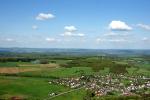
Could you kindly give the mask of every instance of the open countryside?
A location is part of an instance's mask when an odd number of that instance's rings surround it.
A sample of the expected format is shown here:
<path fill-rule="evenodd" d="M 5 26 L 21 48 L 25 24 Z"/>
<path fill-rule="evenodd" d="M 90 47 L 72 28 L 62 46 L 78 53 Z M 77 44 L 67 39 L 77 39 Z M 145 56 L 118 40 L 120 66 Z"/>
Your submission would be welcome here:
<path fill-rule="evenodd" d="M 19 54 L 13 53 L 13 52 L 9 54 L 3 55 L 3 53 L 0 53 L 1 57 L 0 62 L 0 93 L 0 99 L 32 99 L 55 100 L 70 100 L 68 99 L 77 100 L 86 100 L 91 99 L 102 100 L 104 99 L 109 100 L 132 99 L 134 100 L 149 99 L 150 95 L 150 61 L 149 56 L 145 56 L 144 54 L 150 51 L 136 51 L 136 56 L 130 54 L 129 56 L 125 51 L 122 55 L 115 54 L 100 53 L 101 51 L 100 49 L 98 54 L 94 52 L 96 51 L 91 50 L 92 56 L 89 52 L 85 55 L 81 53 L 78 55 L 72 55 L 71 50 L 66 51 L 67 55 L 60 52 L 51 54 L 51 52 L 47 52 L 37 53 L 35 57 L 33 53 L 26 53 L 26 52 Z M 14 56 L 9 57 L 10 54 Z M 112 50 L 113 53 L 116 50 Z M 123 52 L 122 50 L 119 52 Z M 131 52 L 135 52 L 134 50 Z M 143 55 L 140 54 L 143 53 Z"/>
<path fill-rule="evenodd" d="M 0 100 L 150 100 L 150 0 L 0 0 Z"/>

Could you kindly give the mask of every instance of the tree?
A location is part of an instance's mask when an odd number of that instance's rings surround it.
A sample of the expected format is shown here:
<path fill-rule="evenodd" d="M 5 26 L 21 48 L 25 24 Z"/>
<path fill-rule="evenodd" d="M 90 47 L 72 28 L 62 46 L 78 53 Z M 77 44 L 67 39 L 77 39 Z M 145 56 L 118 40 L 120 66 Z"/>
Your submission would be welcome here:
<path fill-rule="evenodd" d="M 40 64 L 48 64 L 50 62 L 46 59 L 41 59 L 40 62 Z"/>

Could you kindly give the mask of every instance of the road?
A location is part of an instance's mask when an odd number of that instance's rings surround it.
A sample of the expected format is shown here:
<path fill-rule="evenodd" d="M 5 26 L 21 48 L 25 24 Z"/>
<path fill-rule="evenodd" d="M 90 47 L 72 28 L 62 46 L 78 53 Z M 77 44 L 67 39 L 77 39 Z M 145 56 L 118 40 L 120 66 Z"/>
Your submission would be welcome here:
<path fill-rule="evenodd" d="M 82 86 L 82 87 L 68 91 L 64 92 L 61 93 L 50 97 L 47 99 L 44 100 L 50 100 L 61 95 L 63 95 L 77 90 L 84 88 L 86 86 Z"/>

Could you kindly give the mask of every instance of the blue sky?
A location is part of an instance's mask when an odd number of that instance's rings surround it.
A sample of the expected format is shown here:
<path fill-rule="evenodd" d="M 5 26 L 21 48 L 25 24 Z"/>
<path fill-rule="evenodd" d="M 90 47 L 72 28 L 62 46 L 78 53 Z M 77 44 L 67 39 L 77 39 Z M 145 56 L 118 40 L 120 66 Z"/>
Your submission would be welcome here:
<path fill-rule="evenodd" d="M 46 48 L 81 48 L 102 49 L 150 49 L 150 12 L 149 14 L 150 8 L 150 0 L 0 0 L 0 47 L 23 47 Z"/>

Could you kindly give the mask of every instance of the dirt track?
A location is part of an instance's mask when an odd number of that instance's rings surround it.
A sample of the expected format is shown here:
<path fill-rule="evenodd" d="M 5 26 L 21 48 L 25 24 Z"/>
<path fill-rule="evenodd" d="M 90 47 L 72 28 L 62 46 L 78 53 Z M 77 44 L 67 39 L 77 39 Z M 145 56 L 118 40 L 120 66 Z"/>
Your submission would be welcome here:
<path fill-rule="evenodd" d="M 59 65 L 57 64 L 50 63 L 52 64 L 21 64 L 18 66 L 23 67 L 29 66 L 32 67 L 37 67 L 35 66 L 39 67 L 43 67 L 50 68 L 59 67 Z"/>
<path fill-rule="evenodd" d="M 21 72 L 34 71 L 39 69 L 31 68 L 23 68 L 11 67 L 12 68 L 8 67 L 10 68 L 2 67 L 4 68 L 0 68 L 0 73 L 6 73 L 13 74 Z"/>
<path fill-rule="evenodd" d="M 4 73 L 13 74 L 23 72 L 33 71 L 42 70 L 45 68 L 47 69 L 48 68 L 56 68 L 60 66 L 57 64 L 21 64 L 23 65 L 19 65 L 19 67 L 1 67 L 0 69 L 0 73 Z"/>

